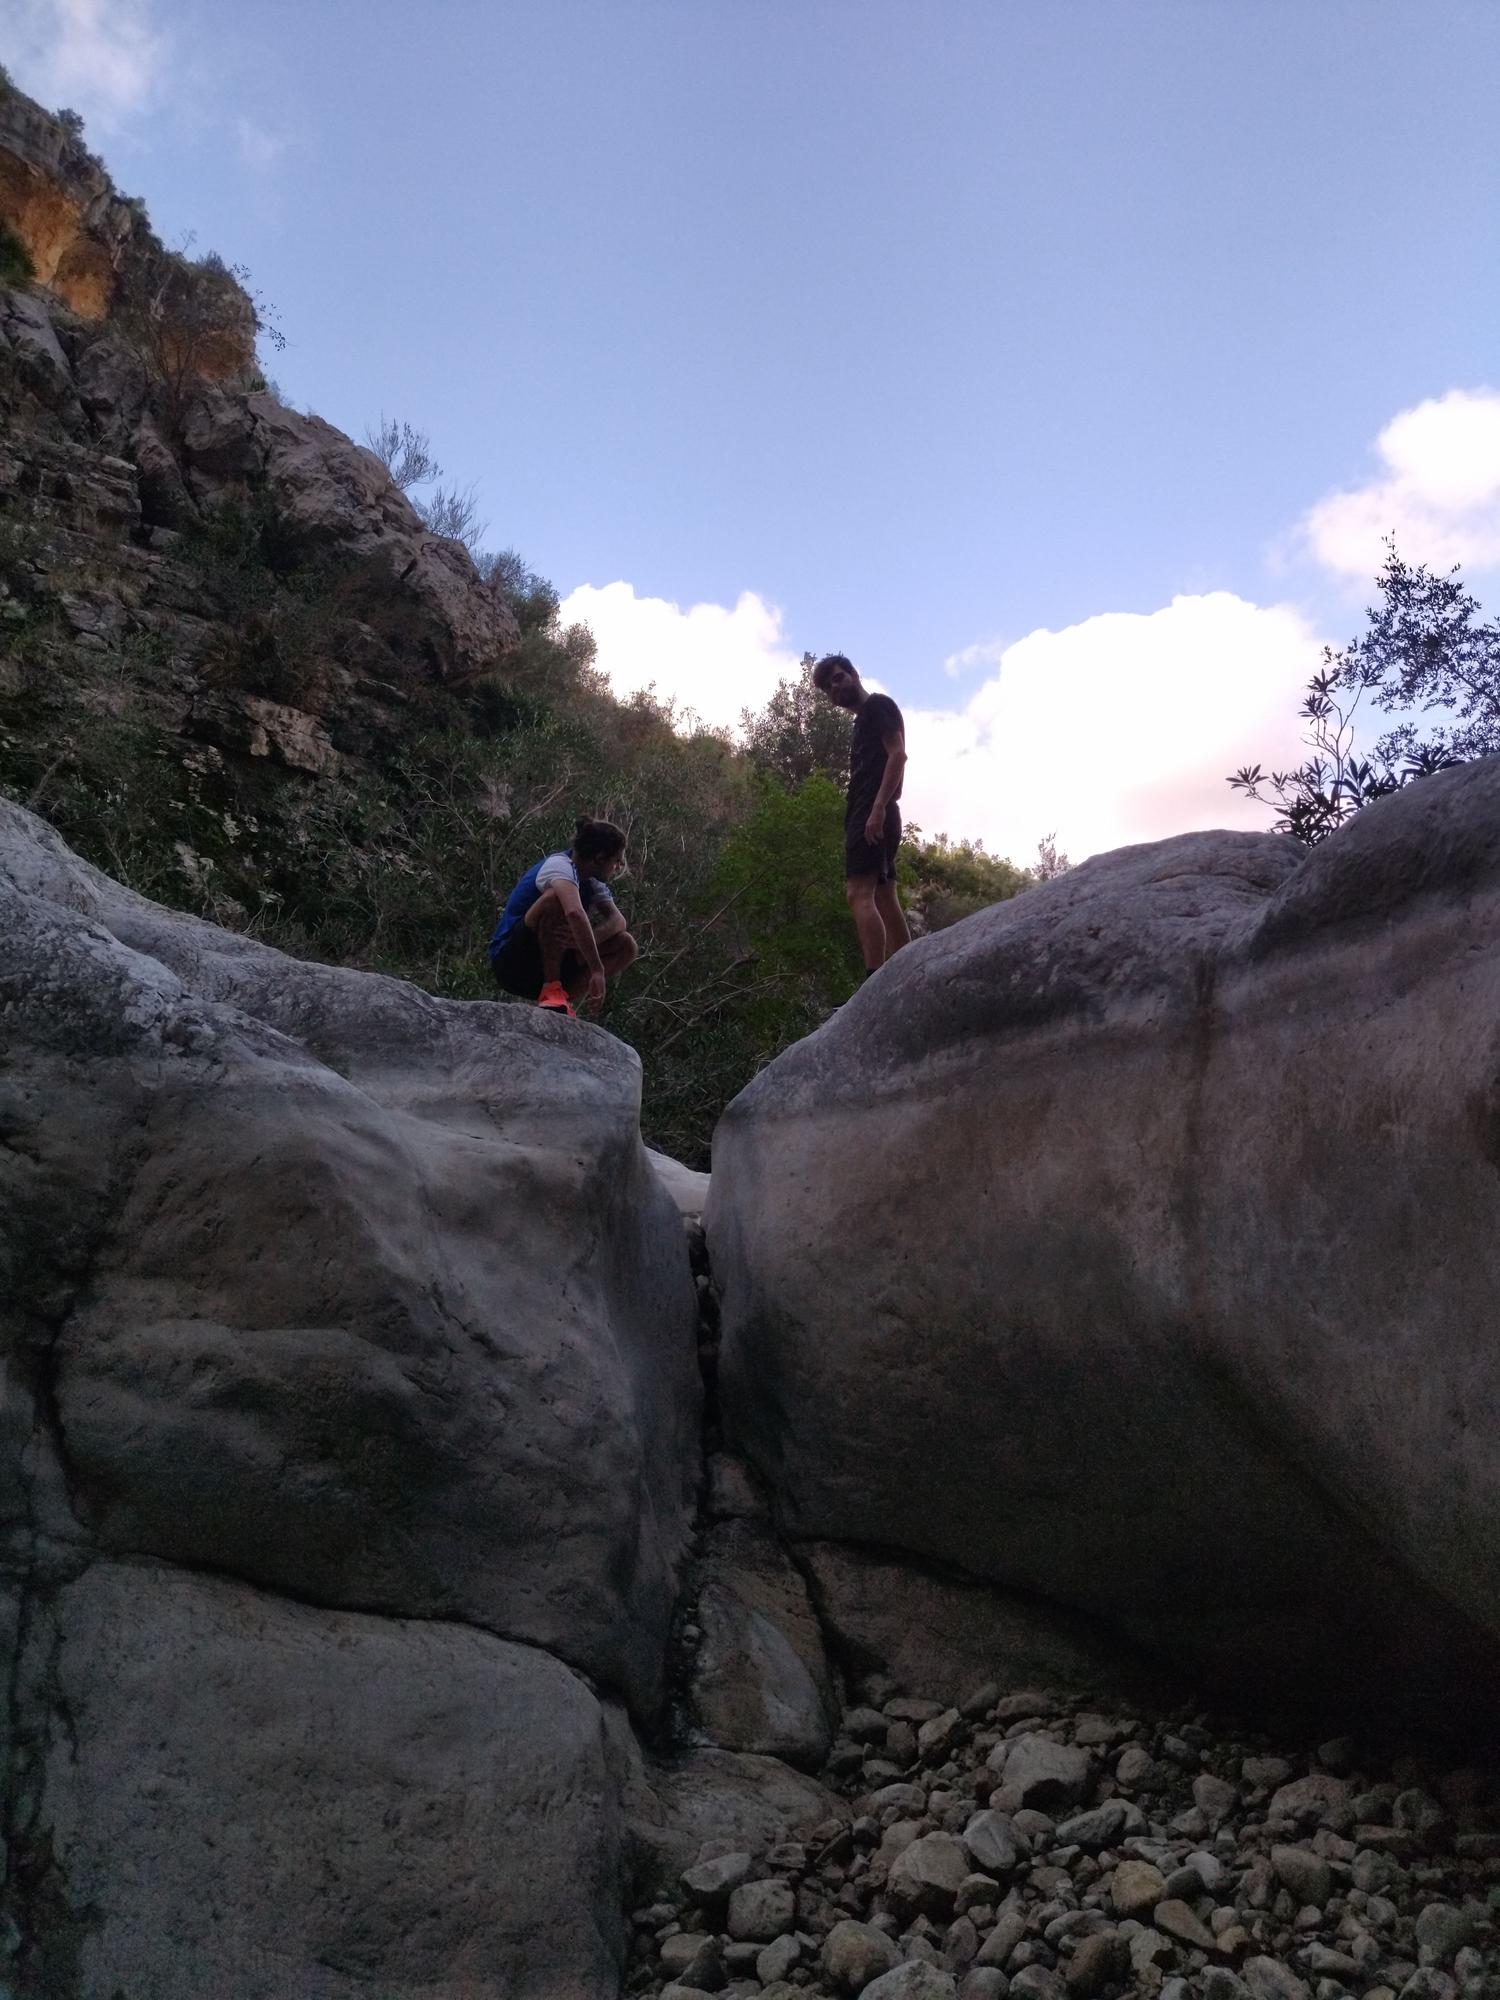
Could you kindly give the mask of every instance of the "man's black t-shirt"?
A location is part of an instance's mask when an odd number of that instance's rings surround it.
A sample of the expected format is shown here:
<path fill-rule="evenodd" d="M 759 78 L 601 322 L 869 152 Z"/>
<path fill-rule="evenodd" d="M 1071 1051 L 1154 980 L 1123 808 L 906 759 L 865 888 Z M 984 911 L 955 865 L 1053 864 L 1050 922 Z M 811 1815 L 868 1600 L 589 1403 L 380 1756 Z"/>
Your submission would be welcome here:
<path fill-rule="evenodd" d="M 887 695 L 875 693 L 868 696 L 856 713 L 851 740 L 846 822 L 863 824 L 874 805 L 886 767 L 886 753 L 883 737 L 893 729 L 904 730 L 902 713 L 895 701 Z M 899 781 L 894 796 L 900 798 Z"/>

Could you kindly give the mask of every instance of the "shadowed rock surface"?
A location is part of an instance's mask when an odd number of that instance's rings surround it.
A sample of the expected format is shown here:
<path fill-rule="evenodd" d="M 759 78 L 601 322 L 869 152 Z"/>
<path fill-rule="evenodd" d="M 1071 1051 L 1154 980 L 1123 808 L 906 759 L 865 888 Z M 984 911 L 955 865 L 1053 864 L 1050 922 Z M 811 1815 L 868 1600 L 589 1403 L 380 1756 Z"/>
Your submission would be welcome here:
<path fill-rule="evenodd" d="M 754 1459 L 792 1536 L 902 1550 L 1102 1616 L 1142 1645 L 1221 1684 L 1339 1698 L 1430 1721 L 1456 1695 L 1494 1717 L 1500 1655 L 1500 1367 L 1495 1336 L 1500 1275 L 1500 761 L 1437 776 L 1369 810 L 1312 855 L 1271 835 L 1199 834 L 1110 854 L 905 951 L 819 1032 L 768 1066 L 721 1122 L 706 1226 L 725 1313 L 721 1374 L 727 1441 Z"/>
<path fill-rule="evenodd" d="M 602 1031 L 516 1009 L 438 1002 L 399 982 L 301 962 L 137 898 L 78 861 L 39 820 L 0 801 L 0 1169 L 4 1400 L 0 1407 L 0 1559 L 15 1680 L 6 1831 L 24 1991 L 110 1998 L 129 1965 L 128 1991 L 202 1992 L 242 1942 L 238 1994 L 394 1992 L 472 1968 L 474 1995 L 612 1993 L 623 1860 L 597 1705 L 575 1669 L 653 1717 L 699 1467 L 696 1301 L 679 1215 L 638 1142 L 638 1060 Z M 207 1898 L 193 1825 L 236 1827 Z"/>
<path fill-rule="evenodd" d="M 604 1997 L 617 1991 L 621 1827 L 598 1704 L 579 1679 L 546 1655 L 453 1624 L 396 1620 L 310 1607 L 175 1569 L 95 1563 L 33 1617 L 19 1680 L 27 1717 L 47 1717 L 34 1738 L 40 1762 L 34 1844 L 49 1843 L 55 1896 L 49 1923 L 28 1953 L 36 1993 L 200 2000 L 206 1993 L 330 2000 L 419 1991 Z"/>

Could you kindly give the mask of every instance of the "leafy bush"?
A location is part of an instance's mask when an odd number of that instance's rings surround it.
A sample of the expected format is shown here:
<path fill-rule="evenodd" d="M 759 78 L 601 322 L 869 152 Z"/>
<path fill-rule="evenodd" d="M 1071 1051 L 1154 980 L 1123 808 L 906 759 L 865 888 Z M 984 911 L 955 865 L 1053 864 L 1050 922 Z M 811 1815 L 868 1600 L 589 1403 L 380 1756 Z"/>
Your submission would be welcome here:
<path fill-rule="evenodd" d="M 1500 623 L 1483 621 L 1480 604 L 1460 582 L 1458 566 L 1443 575 L 1404 562 L 1391 541 L 1377 583 L 1381 602 L 1367 611 L 1369 630 L 1342 649 L 1325 648 L 1323 669 L 1311 678 L 1300 710 L 1312 756 L 1294 769 L 1265 773 L 1259 764 L 1243 766 L 1227 780 L 1234 788 L 1277 809 L 1272 829 L 1315 845 L 1367 804 L 1447 766 L 1500 751 Z M 1379 711 L 1404 718 L 1380 737 L 1368 757 L 1354 750 L 1358 710 L 1367 695 Z M 1415 718 L 1438 710 L 1455 717 L 1434 729 Z"/>
<path fill-rule="evenodd" d="M 29 253 L 22 239 L 4 223 L 0 223 L 0 288 L 23 290 L 34 282 L 34 267 Z"/>
<path fill-rule="evenodd" d="M 898 856 L 899 883 L 905 899 L 927 932 L 943 929 L 999 901 L 1007 900 L 1031 885 L 1036 875 L 1001 857 L 989 855 L 981 841 L 950 841 L 945 834 L 927 842 L 914 830 L 914 836 L 905 843 Z"/>

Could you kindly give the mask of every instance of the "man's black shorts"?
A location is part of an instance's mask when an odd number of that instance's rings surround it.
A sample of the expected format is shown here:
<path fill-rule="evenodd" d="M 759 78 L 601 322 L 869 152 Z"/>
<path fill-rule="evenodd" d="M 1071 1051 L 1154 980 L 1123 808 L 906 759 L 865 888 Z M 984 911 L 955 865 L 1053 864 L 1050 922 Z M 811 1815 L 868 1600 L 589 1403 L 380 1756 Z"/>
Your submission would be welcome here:
<path fill-rule="evenodd" d="M 846 877 L 874 875 L 879 882 L 893 882 L 896 877 L 896 856 L 902 837 L 902 821 L 898 805 L 894 801 L 887 805 L 883 841 L 877 844 L 864 837 L 868 808 L 847 818 L 845 826 L 846 852 Z"/>
<path fill-rule="evenodd" d="M 497 984 L 506 991 L 523 998 L 535 1000 L 540 993 L 544 980 L 544 969 L 539 942 L 534 931 L 524 923 L 518 923 L 499 950 L 490 959 L 491 969 Z M 581 955 L 570 947 L 563 954 L 561 977 L 565 986 L 572 986 L 586 979 L 587 970 Z"/>

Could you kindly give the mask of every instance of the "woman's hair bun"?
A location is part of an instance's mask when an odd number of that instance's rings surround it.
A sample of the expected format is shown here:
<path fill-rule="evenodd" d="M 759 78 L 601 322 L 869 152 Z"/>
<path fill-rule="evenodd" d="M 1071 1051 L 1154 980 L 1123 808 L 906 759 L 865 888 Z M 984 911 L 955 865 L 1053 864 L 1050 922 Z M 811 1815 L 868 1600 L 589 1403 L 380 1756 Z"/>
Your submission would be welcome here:
<path fill-rule="evenodd" d="M 618 826 L 607 820 L 597 819 L 584 815 L 575 820 L 574 848 L 583 856 L 603 858 L 622 853 L 626 845 L 626 836 Z"/>

